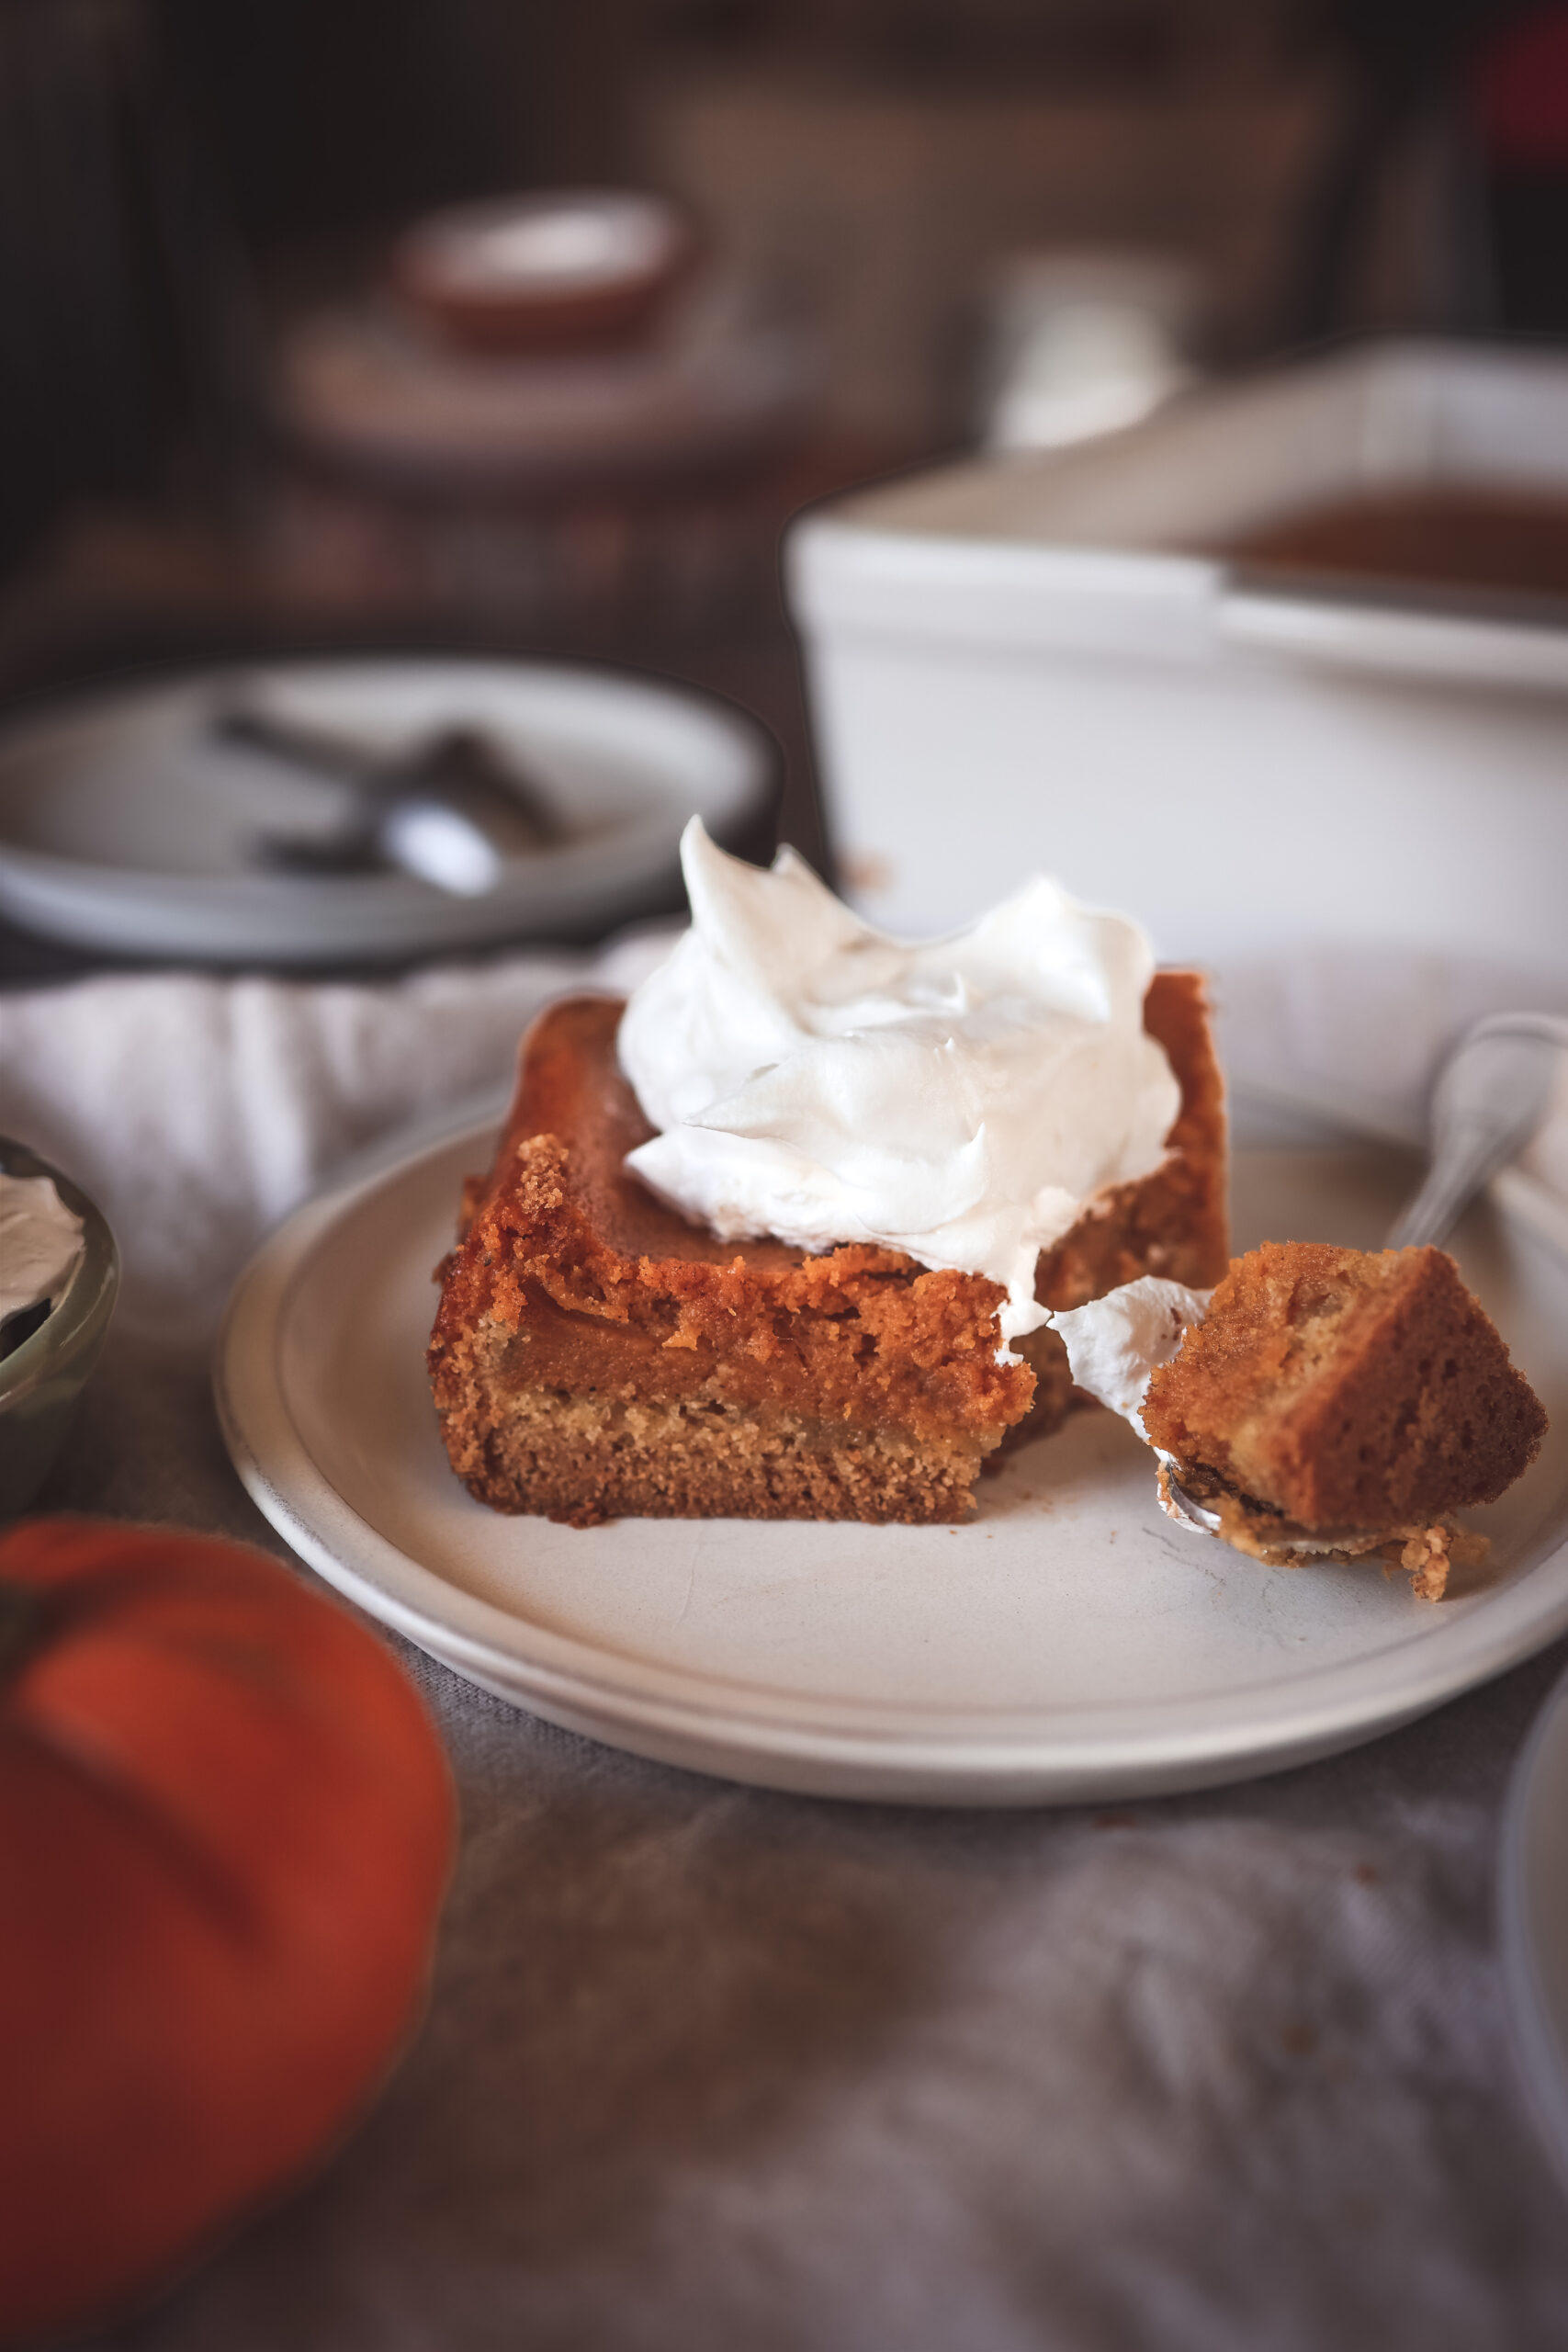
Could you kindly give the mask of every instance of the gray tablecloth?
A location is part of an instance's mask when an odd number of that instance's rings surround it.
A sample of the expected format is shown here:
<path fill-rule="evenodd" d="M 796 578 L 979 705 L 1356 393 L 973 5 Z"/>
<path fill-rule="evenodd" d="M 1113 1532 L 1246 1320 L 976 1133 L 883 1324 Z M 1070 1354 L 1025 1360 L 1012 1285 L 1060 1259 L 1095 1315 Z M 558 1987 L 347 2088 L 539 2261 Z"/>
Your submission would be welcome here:
<path fill-rule="evenodd" d="M 1537 2149 L 1510 2075 L 1491 1916 L 1497 1821 L 1508 1770 L 1563 1655 L 1560 1649 L 1395 1736 L 1324 1765 L 1212 1794 L 1090 1812 L 942 1813 L 820 1803 L 751 1792 L 638 1762 L 520 1715 L 407 1651 L 452 1752 L 465 1826 L 427 2024 L 378 2106 L 320 2172 L 110 2342 L 152 2352 L 628 2347 L 1121 2352 L 1322 2352 L 1325 2346 L 1527 2352 L 1568 2344 L 1568 2211 Z M 548 975 L 518 967 L 398 991 L 309 991 L 168 980 L 99 983 L 15 1001 L 6 1016 L 8 1117 L 110 1200 L 131 1262 L 127 1307 L 44 1503 L 225 1531 L 280 1550 L 228 1466 L 207 1388 L 204 1343 L 221 1283 L 259 1225 L 412 1096 L 398 1052 L 460 1027 L 468 1059 L 446 1049 L 446 1086 L 483 1077 Z M 93 1036 L 91 1085 L 70 1059 Z"/>

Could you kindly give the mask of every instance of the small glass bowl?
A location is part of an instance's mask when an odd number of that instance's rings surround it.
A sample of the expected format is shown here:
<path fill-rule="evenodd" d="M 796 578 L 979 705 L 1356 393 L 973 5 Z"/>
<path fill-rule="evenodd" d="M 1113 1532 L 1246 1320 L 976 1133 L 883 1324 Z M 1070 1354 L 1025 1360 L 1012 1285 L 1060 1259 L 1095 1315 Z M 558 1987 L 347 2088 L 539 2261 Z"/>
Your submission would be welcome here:
<path fill-rule="evenodd" d="M 118 1287 L 119 1256 L 112 1231 L 96 1205 L 66 1176 L 24 1145 L 0 1136 L 0 1170 L 19 1178 L 49 1177 L 65 1204 L 84 1221 L 85 1251 L 61 1298 L 41 1325 L 0 1362 L 0 1521 L 27 1508 L 56 1458 L 107 1332 Z"/>

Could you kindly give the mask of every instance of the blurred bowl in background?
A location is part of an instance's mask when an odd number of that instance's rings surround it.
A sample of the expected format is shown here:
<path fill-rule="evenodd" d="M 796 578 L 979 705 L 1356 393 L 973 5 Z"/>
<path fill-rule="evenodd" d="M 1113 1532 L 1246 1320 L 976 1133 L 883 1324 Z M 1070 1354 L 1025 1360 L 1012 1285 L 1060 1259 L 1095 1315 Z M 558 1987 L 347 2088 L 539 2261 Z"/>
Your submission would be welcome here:
<path fill-rule="evenodd" d="M 62 1295 L 39 1328 L 0 1360 L 0 1521 L 19 1513 L 29 1504 L 58 1455 L 107 1333 L 118 1287 L 119 1258 L 113 1233 L 93 1201 L 63 1174 L 22 1143 L 0 1136 L 0 1170 L 17 1179 L 48 1178 L 67 1207 L 83 1220 L 84 1251 Z"/>
<path fill-rule="evenodd" d="M 393 287 L 412 313 L 449 343 L 468 353 L 507 355 L 587 347 L 627 341 L 646 331 L 694 264 L 697 241 L 684 210 L 663 198 L 634 191 L 568 189 L 534 193 L 443 210 L 416 222 L 396 242 L 389 260 Z"/>

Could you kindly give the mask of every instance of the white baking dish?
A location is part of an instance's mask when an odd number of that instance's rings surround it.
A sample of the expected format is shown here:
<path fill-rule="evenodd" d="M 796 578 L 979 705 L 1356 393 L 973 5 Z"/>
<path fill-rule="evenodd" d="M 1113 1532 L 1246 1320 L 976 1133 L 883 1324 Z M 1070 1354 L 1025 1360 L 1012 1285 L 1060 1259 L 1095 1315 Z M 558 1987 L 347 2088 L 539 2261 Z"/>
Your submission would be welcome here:
<path fill-rule="evenodd" d="M 1258 582 L 1223 555 L 1182 553 L 1361 489 L 1432 484 L 1568 497 L 1568 356 L 1405 344 L 1378 346 L 1180 401 L 1145 424 L 1067 454 L 964 463 L 856 494 L 800 519 L 785 548 L 789 595 L 803 641 L 829 816 L 851 888 L 873 921 L 912 935 L 964 922 L 1037 866 L 1054 871 L 1081 896 L 1136 911 L 1165 955 L 1247 957 L 1309 941 L 1369 940 L 1568 975 L 1568 628 L 1512 607 Z"/>

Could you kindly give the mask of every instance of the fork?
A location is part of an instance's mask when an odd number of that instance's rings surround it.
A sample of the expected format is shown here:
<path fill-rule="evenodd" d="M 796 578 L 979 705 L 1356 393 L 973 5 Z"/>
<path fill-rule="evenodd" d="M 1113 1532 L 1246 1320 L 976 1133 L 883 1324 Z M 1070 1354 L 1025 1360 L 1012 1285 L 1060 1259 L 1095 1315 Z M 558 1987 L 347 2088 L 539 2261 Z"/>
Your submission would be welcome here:
<path fill-rule="evenodd" d="M 1472 1026 L 1446 1061 L 1433 1089 L 1429 1123 L 1433 1154 L 1425 1179 L 1389 1231 L 1385 1246 L 1395 1249 L 1435 1244 L 1444 1240 L 1472 1197 L 1536 1131 L 1547 1108 L 1560 1055 L 1568 1048 L 1568 1020 L 1545 1014 L 1504 1013 Z"/>

